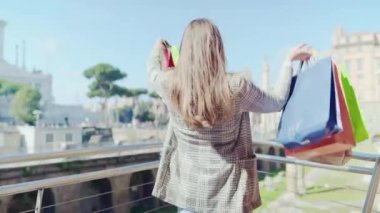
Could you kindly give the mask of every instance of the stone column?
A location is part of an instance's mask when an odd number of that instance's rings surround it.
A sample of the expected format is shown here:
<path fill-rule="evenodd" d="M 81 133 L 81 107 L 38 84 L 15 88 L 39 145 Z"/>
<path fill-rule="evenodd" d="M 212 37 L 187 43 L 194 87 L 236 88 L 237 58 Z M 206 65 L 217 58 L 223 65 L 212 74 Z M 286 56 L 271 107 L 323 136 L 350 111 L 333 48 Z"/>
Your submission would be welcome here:
<path fill-rule="evenodd" d="M 6 22 L 1 20 L 0 21 L 0 61 L 4 60 L 4 29 L 6 25 Z"/>
<path fill-rule="evenodd" d="M 294 197 L 298 195 L 298 183 L 297 179 L 298 175 L 297 166 L 292 164 L 288 164 L 286 167 L 286 173 L 287 189 L 287 193 L 292 196 L 289 197 Z"/>
<path fill-rule="evenodd" d="M 113 205 L 116 206 L 120 204 L 120 206 L 114 208 L 114 213 L 123 213 L 130 212 L 130 205 L 121 205 L 123 203 L 130 202 L 129 187 L 130 182 L 131 174 L 127 174 L 129 175 L 126 175 L 110 178 L 111 185 L 114 190 L 113 195 Z"/>
<path fill-rule="evenodd" d="M 82 183 L 78 183 L 80 184 L 75 184 L 58 187 L 55 187 L 51 189 L 54 195 L 55 203 L 59 203 L 73 200 L 81 198 L 80 197 L 80 192 Z M 80 211 L 79 201 L 75 201 L 77 202 L 72 202 L 62 205 L 56 206 L 55 208 L 55 212 L 58 213 L 75 212 Z"/>
<path fill-rule="evenodd" d="M 304 194 L 306 189 L 305 182 L 305 170 L 304 166 L 297 165 L 297 189 L 299 194 Z"/>
<path fill-rule="evenodd" d="M 0 212 L 7 212 L 7 209 L 11 200 L 12 196 L 6 196 L 8 197 L 4 197 L 0 198 Z"/>

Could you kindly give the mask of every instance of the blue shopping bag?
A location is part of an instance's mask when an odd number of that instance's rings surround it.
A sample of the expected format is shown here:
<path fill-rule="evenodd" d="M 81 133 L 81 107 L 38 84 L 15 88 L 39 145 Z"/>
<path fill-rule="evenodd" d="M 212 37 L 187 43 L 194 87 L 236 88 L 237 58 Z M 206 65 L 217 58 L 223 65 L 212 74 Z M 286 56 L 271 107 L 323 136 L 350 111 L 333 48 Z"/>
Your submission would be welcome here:
<path fill-rule="evenodd" d="M 340 116 L 340 111 L 335 82 L 333 76 L 333 64 L 331 58 L 325 58 L 308 67 L 293 78 L 291 93 L 282 113 L 277 139 L 281 143 L 288 149 L 296 148 L 301 146 L 320 142 L 323 138 L 336 133 L 342 130 L 342 122 Z"/>

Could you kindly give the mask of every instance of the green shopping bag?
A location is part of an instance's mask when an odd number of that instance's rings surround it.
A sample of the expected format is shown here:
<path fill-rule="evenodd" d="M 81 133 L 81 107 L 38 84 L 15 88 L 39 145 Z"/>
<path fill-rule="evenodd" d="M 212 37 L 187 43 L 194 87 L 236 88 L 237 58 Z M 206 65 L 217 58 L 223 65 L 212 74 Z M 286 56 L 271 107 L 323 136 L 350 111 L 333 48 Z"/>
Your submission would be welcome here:
<path fill-rule="evenodd" d="M 369 135 L 365 125 L 363 117 L 361 113 L 358 101 L 356 97 L 355 92 L 349 80 L 345 67 L 341 66 L 340 69 L 341 77 L 341 81 L 346 101 L 348 107 L 349 115 L 353 129 L 354 132 L 355 142 L 358 143 L 365 140 L 369 138 Z"/>
<path fill-rule="evenodd" d="M 179 56 L 179 52 L 178 48 L 174 45 L 172 46 L 171 47 L 171 52 L 173 59 L 174 64 L 176 67 L 178 60 Z"/>

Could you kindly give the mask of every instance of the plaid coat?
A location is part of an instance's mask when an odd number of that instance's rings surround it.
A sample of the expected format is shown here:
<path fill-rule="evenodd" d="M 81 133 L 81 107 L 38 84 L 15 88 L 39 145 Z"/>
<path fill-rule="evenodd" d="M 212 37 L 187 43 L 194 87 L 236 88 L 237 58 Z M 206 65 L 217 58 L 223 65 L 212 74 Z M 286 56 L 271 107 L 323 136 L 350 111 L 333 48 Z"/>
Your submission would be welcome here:
<path fill-rule="evenodd" d="M 276 86 L 276 92 L 269 94 L 262 91 L 249 81 L 240 75 L 236 74 L 229 75 L 229 85 L 234 95 L 233 103 L 234 115 L 229 121 L 219 122 L 211 128 L 197 129 L 189 128 L 175 111 L 171 108 L 167 85 L 170 84 L 170 72 L 162 72 L 160 68 L 160 53 L 158 49 L 154 49 L 148 62 L 148 68 L 149 78 L 155 89 L 167 105 L 169 110 L 170 119 L 154 188 L 152 194 L 166 202 L 187 210 L 200 213 L 207 212 L 229 213 L 233 212 L 240 213 L 250 212 L 261 205 L 257 173 L 256 157 L 253 152 L 249 112 L 274 112 L 282 109 L 289 92 L 290 83 L 292 75 L 292 69 L 290 61 L 284 64 L 280 82 Z"/>

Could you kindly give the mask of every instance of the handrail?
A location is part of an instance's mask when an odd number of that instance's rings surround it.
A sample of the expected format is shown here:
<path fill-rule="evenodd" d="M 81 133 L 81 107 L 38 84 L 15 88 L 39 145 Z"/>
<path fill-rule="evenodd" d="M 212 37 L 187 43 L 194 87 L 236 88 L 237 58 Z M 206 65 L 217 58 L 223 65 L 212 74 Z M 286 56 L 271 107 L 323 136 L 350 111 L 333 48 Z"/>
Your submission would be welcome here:
<path fill-rule="evenodd" d="M 91 147 L 78 149 L 58 151 L 44 152 L 29 154 L 21 154 L 5 156 L 0 156 L 0 169 L 21 167 L 28 166 L 50 164 L 61 162 L 63 161 L 66 162 L 82 160 L 87 160 L 114 157 L 132 155 L 140 154 L 155 153 L 160 152 L 162 146 L 162 142 L 155 142 L 153 143 L 135 144 L 123 145 L 119 145 L 99 147 Z"/>
<path fill-rule="evenodd" d="M 379 158 L 379 155 L 368 153 L 356 152 L 352 152 L 351 154 L 352 158 L 361 160 L 370 161 L 376 162 Z"/>
<path fill-rule="evenodd" d="M 19 193 L 36 190 L 40 188 L 48 188 L 84 182 L 92 180 L 118 176 L 135 172 L 140 171 L 156 168 L 158 167 L 158 161 L 153 161 L 146 163 L 139 163 L 131 165 L 115 168 L 86 173 L 53 178 L 15 184 L 3 186 L 0 186 L 0 196 Z M 262 160 L 266 161 L 275 162 L 286 163 L 311 167 L 320 168 L 330 170 L 339 171 L 362 174 L 368 175 L 372 175 L 373 171 L 373 168 L 354 166 L 340 166 L 324 164 L 309 161 L 305 160 L 301 160 L 294 158 L 283 157 L 261 154 L 256 154 L 258 160 Z"/>
<path fill-rule="evenodd" d="M 89 147 L 78 149 L 58 151 L 43 152 L 39 153 L 27 154 L 23 153 L 21 154 L 4 156 L 0 156 L 0 169 L 3 164 L 9 164 L 24 163 L 34 161 L 39 161 L 38 164 L 41 165 L 43 160 L 61 159 L 65 159 L 67 161 L 93 159 L 96 157 L 101 158 L 117 156 L 121 156 L 138 154 L 147 153 L 155 153 L 160 152 L 162 146 L 162 142 L 155 142 L 151 143 L 136 144 L 120 145 L 109 146 L 99 147 Z M 352 158 L 362 160 L 375 162 L 379 157 L 379 155 L 367 153 L 356 152 L 352 152 Z M 260 140 L 256 140 L 252 143 L 256 144 L 267 145 L 280 148 L 283 148 L 283 145 L 277 142 L 271 141 Z"/>
<path fill-rule="evenodd" d="M 149 170 L 157 168 L 159 161 L 153 161 L 151 162 L 143 163 L 139 163 L 131 165 L 109 169 L 102 170 L 93 172 L 89 172 L 78 174 L 51 178 L 39 180 L 20 183 L 2 186 L 0 186 L 0 196 L 5 196 L 33 191 L 44 188 L 49 188 L 74 184 L 105 178 L 107 178 L 129 174 L 141 171 Z"/>
<path fill-rule="evenodd" d="M 346 172 L 362 174 L 371 175 L 373 170 L 373 168 L 354 166 L 346 166 L 348 165 L 342 166 L 332 165 L 313 162 L 312 161 L 302 160 L 294 158 L 284 157 L 275 156 L 262 154 L 256 154 L 257 158 L 260 160 L 264 160 L 272 162 L 276 162 L 293 164 L 311 167 L 313 167 L 331 170 L 338 171 L 342 171 Z"/>
<path fill-rule="evenodd" d="M 139 163 L 122 167 L 78 174 L 27 182 L 3 186 L 0 186 L 0 196 L 4 196 L 32 191 L 37 191 L 41 189 L 67 185 L 105 178 L 123 175 L 145 170 L 154 169 L 158 167 L 158 161 L 152 161 L 147 163 Z M 337 171 L 347 172 L 367 175 L 371 175 L 371 181 L 369 185 L 363 210 L 363 212 L 370 212 L 373 207 L 380 177 L 380 155 L 361 153 L 354 153 L 351 155 L 357 159 L 375 162 L 374 167 L 352 166 L 347 165 L 341 166 L 323 164 L 294 158 L 277 156 L 262 154 L 256 154 L 258 160 L 285 163 L 325 169 Z M 57 153 L 54 155 L 44 153 L 26 157 L 17 156 L 18 160 L 22 159 L 27 160 L 37 160 L 37 157 L 43 156 L 44 159 L 52 159 L 56 157 L 62 158 L 67 157 L 75 158 L 79 154 L 90 156 L 94 154 L 100 154 L 103 152 L 110 154 L 115 154 L 127 153 L 129 148 L 129 153 L 138 152 L 148 148 L 149 144 L 144 144 L 142 145 L 134 145 L 135 149 L 131 148 L 133 146 L 117 146 L 104 148 L 104 147 L 88 150 L 74 150 Z M 155 143 L 150 145 L 156 153 L 161 147 L 161 143 Z M 5 162 L 9 162 L 11 159 L 6 160 L 2 159 L 0 163 Z"/>
<path fill-rule="evenodd" d="M 352 152 L 351 155 L 352 158 L 355 159 L 361 160 L 368 161 L 376 162 L 380 155 L 368 153 L 356 152 Z M 257 139 L 252 143 L 260 145 L 267 145 L 279 148 L 284 148 L 284 147 L 281 143 L 273 141 L 263 140 L 257 140 Z"/>

